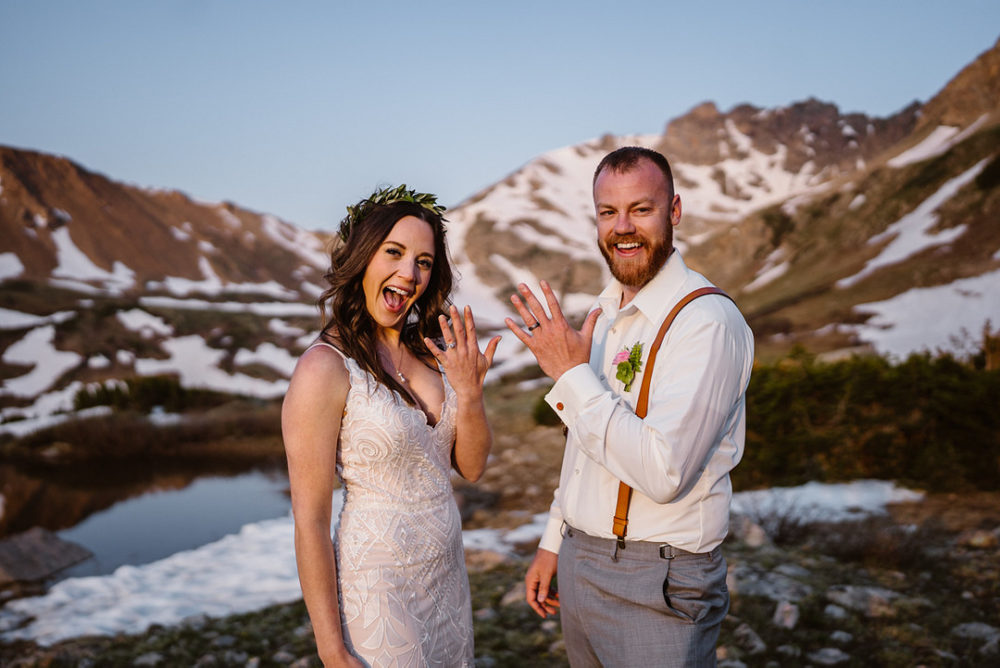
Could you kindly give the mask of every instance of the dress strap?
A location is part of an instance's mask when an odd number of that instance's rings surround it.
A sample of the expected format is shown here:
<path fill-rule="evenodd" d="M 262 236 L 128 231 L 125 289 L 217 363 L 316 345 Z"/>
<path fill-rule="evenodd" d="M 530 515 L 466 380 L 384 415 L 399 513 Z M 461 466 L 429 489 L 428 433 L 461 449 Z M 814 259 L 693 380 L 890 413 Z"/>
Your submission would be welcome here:
<path fill-rule="evenodd" d="M 321 346 L 327 347 L 338 353 L 342 358 L 347 359 L 347 357 L 344 352 L 332 344 L 324 341 L 317 341 L 308 347 L 303 353 L 307 352 L 312 349 Z"/>

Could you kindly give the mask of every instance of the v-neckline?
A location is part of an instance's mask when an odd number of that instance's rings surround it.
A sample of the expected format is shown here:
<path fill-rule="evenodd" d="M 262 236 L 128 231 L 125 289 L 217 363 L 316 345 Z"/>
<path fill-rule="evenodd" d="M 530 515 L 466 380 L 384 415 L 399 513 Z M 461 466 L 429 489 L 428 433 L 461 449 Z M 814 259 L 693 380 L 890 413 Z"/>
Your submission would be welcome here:
<path fill-rule="evenodd" d="M 398 391 L 386 386 L 386 389 L 395 394 L 401 399 L 406 407 L 418 412 L 423 416 L 425 425 L 432 431 L 436 431 L 438 425 L 443 421 L 447 407 L 448 399 L 448 391 L 450 387 L 446 382 L 445 374 L 441 371 L 440 375 L 443 393 L 443 398 L 441 403 L 439 416 L 432 425 L 430 414 L 422 408 L 420 403 L 414 395 L 410 393 L 410 398 L 414 400 L 413 404 L 408 403 L 405 399 Z"/>
<path fill-rule="evenodd" d="M 392 395 L 396 395 L 401 400 L 406 408 L 419 412 L 423 418 L 425 426 L 433 432 L 437 431 L 437 427 L 443 422 L 448 405 L 449 391 L 454 392 L 447 380 L 445 373 L 439 366 L 439 375 L 442 383 L 443 395 L 439 417 L 432 425 L 430 421 L 430 415 L 417 403 L 411 404 L 396 390 L 382 383 L 369 371 L 341 351 L 336 346 L 324 341 L 318 341 L 309 348 L 321 345 L 331 348 L 339 354 L 345 360 L 349 360 L 373 382 L 377 385 L 380 385 Z"/>

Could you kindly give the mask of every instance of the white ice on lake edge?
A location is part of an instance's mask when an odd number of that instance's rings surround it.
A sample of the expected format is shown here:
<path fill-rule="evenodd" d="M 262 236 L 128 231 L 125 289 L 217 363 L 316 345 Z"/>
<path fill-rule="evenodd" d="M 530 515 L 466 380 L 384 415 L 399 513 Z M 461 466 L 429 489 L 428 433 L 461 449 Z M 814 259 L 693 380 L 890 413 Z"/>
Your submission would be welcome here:
<path fill-rule="evenodd" d="M 110 575 L 73 578 L 57 583 L 43 596 L 13 600 L 0 609 L 0 638 L 7 642 L 27 638 L 46 646 L 74 636 L 143 632 L 152 624 L 175 625 L 195 615 L 217 617 L 257 610 L 270 605 L 297 600 L 301 596 L 293 549 L 293 524 L 291 516 L 246 524 L 239 532 L 192 550 L 180 552 L 158 561 L 140 566 L 123 566 Z M 865 480 L 841 484 L 810 483 L 796 488 L 784 488 L 735 494 L 733 511 L 770 508 L 805 513 L 811 520 L 822 519 L 838 520 L 885 512 L 886 504 L 921 499 L 920 493 L 898 487 L 887 481 Z M 515 545 L 540 538 L 548 514 L 542 512 L 523 525 L 512 530 L 482 529 L 463 531 L 465 548 L 511 553 Z M 333 512 L 337 516 L 342 500 L 338 494 Z"/>

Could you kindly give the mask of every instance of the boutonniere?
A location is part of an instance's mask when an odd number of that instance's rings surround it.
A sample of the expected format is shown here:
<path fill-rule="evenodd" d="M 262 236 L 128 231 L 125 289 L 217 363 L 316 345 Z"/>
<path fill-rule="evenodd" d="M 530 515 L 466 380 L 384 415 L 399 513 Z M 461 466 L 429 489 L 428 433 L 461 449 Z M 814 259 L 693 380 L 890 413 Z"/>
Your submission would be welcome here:
<path fill-rule="evenodd" d="M 643 346 L 641 342 L 637 342 L 630 348 L 626 348 L 614 356 L 613 361 L 617 368 L 616 378 L 620 381 L 624 383 L 624 391 L 629 392 L 637 374 L 642 371 L 642 363 L 641 358 Z"/>

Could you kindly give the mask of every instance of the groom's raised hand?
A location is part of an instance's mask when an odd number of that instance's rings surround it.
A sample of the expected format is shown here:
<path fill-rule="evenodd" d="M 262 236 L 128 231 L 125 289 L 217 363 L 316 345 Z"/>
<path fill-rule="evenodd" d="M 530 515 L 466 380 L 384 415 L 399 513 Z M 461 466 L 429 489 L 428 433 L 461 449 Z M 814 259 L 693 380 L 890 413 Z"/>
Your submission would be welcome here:
<path fill-rule="evenodd" d="M 543 372 L 555 381 L 564 373 L 577 365 L 588 363 L 592 338 L 597 319 L 601 312 L 600 307 L 589 313 L 580 330 L 574 329 L 565 319 L 557 299 L 548 283 L 543 280 L 540 285 L 551 315 L 547 316 L 542 305 L 529 288 L 523 283 L 517 286 L 521 296 L 511 294 L 511 302 L 525 323 L 525 328 L 518 326 L 512 318 L 505 318 L 505 325 L 530 349 Z"/>

